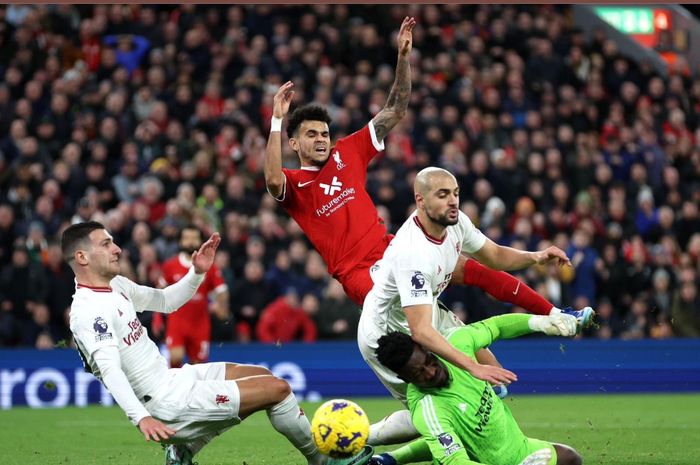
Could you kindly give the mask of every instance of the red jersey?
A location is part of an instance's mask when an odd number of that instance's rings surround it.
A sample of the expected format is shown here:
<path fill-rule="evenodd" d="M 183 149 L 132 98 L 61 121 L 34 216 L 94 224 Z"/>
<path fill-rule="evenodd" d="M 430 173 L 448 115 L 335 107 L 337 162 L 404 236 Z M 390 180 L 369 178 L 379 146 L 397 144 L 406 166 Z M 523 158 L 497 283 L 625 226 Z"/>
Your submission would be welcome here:
<path fill-rule="evenodd" d="M 219 291 L 226 290 L 226 284 L 220 272 L 216 266 L 212 265 L 211 269 L 207 272 L 204 280 L 197 290 L 194 296 L 179 309 L 175 312 L 168 314 L 167 319 L 169 325 L 175 322 L 191 323 L 198 324 L 204 321 L 209 322 L 208 298 L 208 294 L 214 291 Z M 170 285 L 180 280 L 188 271 L 191 266 L 191 264 L 184 254 L 180 254 L 167 260 L 162 266 L 162 278 L 164 285 Z"/>
<path fill-rule="evenodd" d="M 377 141 L 372 121 L 360 130 L 338 141 L 331 150 L 329 158 L 323 167 L 304 167 L 295 170 L 283 169 L 286 180 L 281 202 L 288 214 L 296 221 L 325 261 L 330 274 L 342 282 L 342 276 L 349 272 L 380 244 L 387 234 L 386 228 L 380 220 L 376 209 L 365 187 L 368 164 L 375 155 L 384 148 L 383 142 Z"/>

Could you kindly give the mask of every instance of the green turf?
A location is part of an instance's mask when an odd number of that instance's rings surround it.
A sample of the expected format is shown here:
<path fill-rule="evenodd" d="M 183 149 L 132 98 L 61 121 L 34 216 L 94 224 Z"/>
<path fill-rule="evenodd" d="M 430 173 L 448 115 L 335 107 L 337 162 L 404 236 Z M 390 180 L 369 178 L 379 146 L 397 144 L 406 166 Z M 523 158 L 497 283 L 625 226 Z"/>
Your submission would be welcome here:
<path fill-rule="evenodd" d="M 528 436 L 569 444 L 581 453 L 586 464 L 688 465 L 700 463 L 700 394 L 684 395 L 622 395 L 510 397 L 506 399 L 521 427 Z M 164 458 L 159 445 L 144 442 L 118 408 L 89 407 L 52 410 L 33 410 L 22 408 L 0 412 L 0 441 L 3 445 L 2 465 L 42 465 L 65 464 L 88 465 L 130 464 L 139 465 L 161 464 Z M 306 463 L 301 456 L 269 425 L 266 415 L 258 413 L 213 442 L 196 457 L 201 465 L 261 465 L 270 464 L 289 465 Z M 398 408 L 399 404 L 390 399 L 354 399 L 364 407 L 373 421 Z M 311 415 L 319 403 L 305 404 L 305 410 Z"/>

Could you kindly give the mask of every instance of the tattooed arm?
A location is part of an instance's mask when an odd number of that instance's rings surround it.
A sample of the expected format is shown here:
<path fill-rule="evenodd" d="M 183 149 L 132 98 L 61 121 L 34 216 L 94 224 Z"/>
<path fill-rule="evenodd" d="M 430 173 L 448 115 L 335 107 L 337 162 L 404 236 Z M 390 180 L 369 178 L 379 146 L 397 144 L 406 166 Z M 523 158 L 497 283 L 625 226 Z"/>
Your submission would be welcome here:
<path fill-rule="evenodd" d="M 412 47 L 412 30 L 416 22 L 414 18 L 410 17 L 406 17 L 401 26 L 398 36 L 398 58 L 396 70 L 395 80 L 393 84 L 385 106 L 372 120 L 375 130 L 377 140 L 382 141 L 390 130 L 401 120 L 405 114 L 407 109 L 411 90 L 411 78 L 409 58 Z"/>

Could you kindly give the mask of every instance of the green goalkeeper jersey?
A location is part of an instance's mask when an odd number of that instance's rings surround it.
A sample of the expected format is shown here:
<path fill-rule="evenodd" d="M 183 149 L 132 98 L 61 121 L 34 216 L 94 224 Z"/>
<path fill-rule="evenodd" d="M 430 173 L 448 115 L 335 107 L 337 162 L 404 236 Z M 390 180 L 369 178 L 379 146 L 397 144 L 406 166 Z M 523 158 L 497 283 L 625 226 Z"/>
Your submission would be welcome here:
<path fill-rule="evenodd" d="M 474 377 L 467 372 L 442 360 L 449 372 L 450 382 L 447 387 L 431 389 L 419 388 L 412 384 L 408 386 L 407 399 L 414 424 L 430 447 L 435 463 L 446 464 L 461 464 L 478 463 L 499 465 L 518 464 L 532 449 L 530 441 L 521 431 L 509 409 L 495 394 L 490 384 Z M 527 324 L 530 315 L 504 315 L 463 327 L 453 329 L 445 335 L 453 346 L 473 358 L 476 351 L 487 346 L 500 337 L 513 337 L 531 332 Z"/>

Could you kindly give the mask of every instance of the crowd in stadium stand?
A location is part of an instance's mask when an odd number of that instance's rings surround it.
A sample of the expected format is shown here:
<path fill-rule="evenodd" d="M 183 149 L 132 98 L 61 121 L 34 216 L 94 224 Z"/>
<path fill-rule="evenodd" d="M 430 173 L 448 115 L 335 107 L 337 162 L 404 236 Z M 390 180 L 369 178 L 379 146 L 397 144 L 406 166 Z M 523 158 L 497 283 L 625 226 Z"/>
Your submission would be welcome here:
<path fill-rule="evenodd" d="M 71 223 L 92 219 L 103 222 L 122 248 L 122 274 L 138 282 L 155 286 L 161 263 L 178 252 L 177 230 L 188 223 L 200 227 L 205 236 L 220 230 L 223 240 L 217 260 L 231 291 L 230 309 L 217 309 L 212 315 L 214 341 L 354 339 L 359 314 L 299 229 L 265 191 L 262 167 L 274 93 L 285 80 L 296 82 L 295 103 L 315 101 L 329 108 L 333 140 L 359 129 L 383 106 L 393 79 L 396 52 L 394 37 L 404 15 L 415 15 L 412 92 L 409 113 L 387 138 L 386 149 L 371 166 L 367 186 L 391 232 L 396 231 L 413 207 L 412 181 L 418 169 L 435 164 L 453 172 L 461 185 L 462 210 L 496 243 L 533 250 L 552 242 L 567 252 L 574 268 L 535 267 L 517 275 L 559 307 L 594 305 L 601 326 L 586 337 L 625 338 L 700 336 L 700 213 L 700 81 L 681 59 L 664 78 L 648 63 L 630 61 L 599 31 L 590 39 L 571 26 L 569 8 L 552 6 L 416 5 L 372 6 L 209 6 L 71 5 L 0 5 L 0 345 L 48 348 L 71 343 L 66 321 L 75 281 L 60 252 L 60 232 Z M 476 290 L 453 285 L 441 299 L 467 321 L 515 310 Z M 285 164 L 297 167 L 297 156 L 285 145 Z M 280 327 L 281 315 L 299 328 Z"/>

